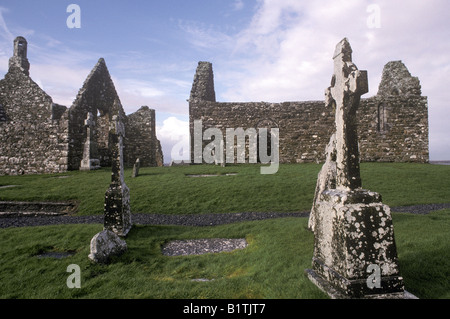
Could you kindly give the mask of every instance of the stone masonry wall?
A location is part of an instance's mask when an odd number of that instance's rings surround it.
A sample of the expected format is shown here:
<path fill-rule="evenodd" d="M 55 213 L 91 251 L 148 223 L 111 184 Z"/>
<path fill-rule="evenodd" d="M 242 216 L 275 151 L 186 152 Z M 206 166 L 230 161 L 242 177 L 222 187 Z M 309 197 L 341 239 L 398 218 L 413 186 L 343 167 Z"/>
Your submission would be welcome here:
<path fill-rule="evenodd" d="M 210 91 L 215 89 L 210 80 L 213 71 L 208 62 L 200 62 L 194 82 L 189 103 L 190 113 L 191 159 L 193 159 L 194 120 L 202 120 L 203 130 L 214 127 L 221 129 L 224 139 L 226 138 L 226 128 L 279 128 L 280 148 L 280 163 L 324 162 L 325 157 L 324 150 L 334 129 L 335 116 L 333 110 L 325 107 L 324 101 L 287 102 L 281 103 L 253 102 L 243 103 L 230 102 L 226 103 L 217 102 L 212 98 L 206 100 L 198 97 L 207 96 L 215 96 L 210 92 L 198 92 L 198 90 Z M 357 113 L 360 154 L 361 161 L 405 162 L 416 162 L 425 163 L 429 161 L 428 142 L 428 111 L 427 98 L 422 96 L 418 79 L 411 76 L 401 61 L 387 63 L 383 72 L 383 78 L 377 95 L 371 98 L 361 99 L 361 105 Z M 203 75 L 202 72 L 211 72 Z"/>
<path fill-rule="evenodd" d="M 11 174 L 56 173 L 66 171 L 68 167 L 68 115 L 65 107 L 53 103 L 51 98 L 27 75 L 18 68 L 12 68 L 0 82 L 0 104 L 3 109 L 3 115 L 0 121 L 0 135 L 2 139 L 0 145 L 0 175 Z"/>
<path fill-rule="evenodd" d="M 34 174 L 41 173 L 56 173 L 80 169 L 87 132 L 85 121 L 89 112 L 93 115 L 94 122 L 92 143 L 94 143 L 98 158 L 102 166 L 111 166 L 111 147 L 109 139 L 109 131 L 112 114 L 122 113 L 126 129 L 126 139 L 124 147 L 125 165 L 132 166 L 137 158 L 141 159 L 141 166 L 163 166 L 163 157 L 160 142 L 156 137 L 155 128 L 155 111 L 146 107 L 127 117 L 125 114 L 105 63 L 104 59 L 100 59 L 87 77 L 74 102 L 70 108 L 53 103 L 52 98 L 41 89 L 29 76 L 30 65 L 27 58 L 27 41 L 22 37 L 17 37 L 14 42 L 14 53 L 9 62 L 9 71 L 0 82 L 0 175 Z"/>
<path fill-rule="evenodd" d="M 69 169 L 79 169 L 83 154 L 83 146 L 86 139 L 86 130 L 84 122 L 89 111 L 94 115 L 95 127 L 94 139 L 97 144 L 99 158 L 101 166 L 111 166 L 108 136 L 111 113 L 110 110 L 118 96 L 103 58 L 99 60 L 86 79 L 75 100 L 69 110 L 70 114 L 70 122 L 69 126 L 70 138 L 70 156 Z"/>
<path fill-rule="evenodd" d="M 124 165 L 132 167 L 137 158 L 139 158 L 142 166 L 158 166 L 159 163 L 157 159 L 162 156 L 157 149 L 159 142 L 157 139 L 155 129 L 155 111 L 145 107 L 130 115 L 126 116 L 106 65 L 104 59 L 101 58 L 90 73 L 84 83 L 78 94 L 76 99 L 70 109 L 70 154 L 69 159 L 70 163 L 69 168 L 78 170 L 83 153 L 83 146 L 86 139 L 86 130 L 84 122 L 89 111 L 93 114 L 95 123 L 94 133 L 94 137 L 101 166 L 111 166 L 111 147 L 109 139 L 109 130 L 113 107 L 119 108 L 118 112 L 123 115 L 125 127 L 124 154 Z"/>
<path fill-rule="evenodd" d="M 155 125 L 155 110 L 151 109 L 146 106 L 142 106 L 138 111 L 127 116 L 126 127 L 125 129 L 126 133 L 125 139 L 124 162 L 126 166 L 132 166 L 139 157 L 141 166 L 162 166 L 163 164 L 162 153 L 160 144 L 156 136 Z"/>

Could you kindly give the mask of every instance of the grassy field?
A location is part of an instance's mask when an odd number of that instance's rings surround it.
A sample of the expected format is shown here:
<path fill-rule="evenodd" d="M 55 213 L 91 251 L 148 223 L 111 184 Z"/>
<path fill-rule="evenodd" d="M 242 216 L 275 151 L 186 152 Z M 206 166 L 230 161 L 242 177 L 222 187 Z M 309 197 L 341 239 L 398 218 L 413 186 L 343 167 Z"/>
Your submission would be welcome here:
<path fill-rule="evenodd" d="M 6 229 L 0 230 L 0 283 L 0 298 L 164 298 L 190 299 L 205 298 L 222 299 L 249 298 L 318 299 L 327 297 L 307 279 L 303 271 L 311 266 L 313 236 L 306 228 L 307 218 L 285 218 L 281 219 L 247 222 L 211 227 L 151 226 L 135 226 L 127 238 L 128 251 L 108 265 L 92 264 L 88 259 L 90 239 L 102 229 L 102 225 L 72 225 Z M 400 269 L 407 290 L 421 298 L 450 298 L 450 249 L 450 210 L 425 215 L 393 214 Z M 171 240 L 201 238 L 246 238 L 250 245 L 246 249 L 227 253 L 192 256 L 167 257 L 161 254 L 161 246 Z M 81 289 L 69 289 L 65 283 L 70 274 L 66 271 L 69 264 L 78 264 L 81 270 Z M 63 259 L 37 258 L 38 254 L 47 251 L 74 251 L 75 255 Z M 196 282 L 192 279 L 208 279 L 208 282 Z"/>
<path fill-rule="evenodd" d="M 142 168 L 138 178 L 131 178 L 131 169 L 125 171 L 125 180 L 131 192 L 131 208 L 133 213 L 187 214 L 206 213 L 265 212 L 277 211 L 282 212 L 306 211 L 311 208 L 317 176 L 321 165 L 315 164 L 290 165 L 281 165 L 277 175 L 261 175 L 259 165 L 245 165 L 221 167 L 208 165 L 181 167 Z M 378 192 L 383 196 L 383 201 L 390 206 L 400 206 L 418 204 L 450 202 L 450 166 L 444 166 L 421 164 L 402 164 L 362 163 L 361 168 L 363 188 Z M 0 189 L 0 200 L 52 201 L 75 200 L 80 202 L 79 215 L 103 214 L 104 195 L 110 183 L 110 169 L 104 169 L 93 172 L 72 172 L 54 175 L 22 176 L 0 176 L 0 185 L 18 185 L 18 187 Z M 191 174 L 222 174 L 221 176 L 199 178 L 187 177 Z M 225 174 L 238 173 L 229 177 Z"/>
<path fill-rule="evenodd" d="M 206 298 L 230 299 L 247 298 L 319 299 L 327 297 L 306 278 L 304 270 L 310 267 L 313 249 L 313 234 L 306 229 L 307 218 L 283 218 L 210 227 L 154 226 L 135 226 L 127 237 L 128 251 L 108 265 L 93 265 L 87 257 L 91 238 L 102 229 L 102 225 L 69 225 L 0 229 L 0 298 L 181 298 L 185 299 Z M 304 165 L 282 165 L 277 175 L 260 175 L 258 166 L 232 166 L 224 168 L 211 166 L 144 168 L 138 178 L 132 179 L 130 170 L 126 171 L 126 182 L 131 191 L 133 212 L 177 214 L 239 212 L 246 211 L 301 211 L 310 209 L 316 178 L 320 165 L 308 164 Z M 423 215 L 393 213 L 400 269 L 407 290 L 421 298 L 450 298 L 450 209 Z M 450 202 L 450 166 L 441 166 L 410 164 L 372 164 L 362 164 L 363 187 L 381 193 L 386 204 L 393 206 Z M 80 201 L 80 214 L 102 214 L 104 193 L 109 185 L 109 169 L 95 172 L 75 172 L 59 175 L 0 177 L 0 185 L 20 185 L 19 187 L 0 189 L 0 200 L 64 200 L 75 199 Z M 161 254 L 161 246 L 173 239 L 224 238 L 246 238 L 249 245 L 246 249 L 233 252 L 198 256 L 167 257 Z M 72 263 L 81 267 L 81 289 L 69 289 L 65 283 L 70 274 L 65 270 Z M 71 251 L 75 255 L 62 259 L 38 258 L 39 253 Z M 186 174 L 212 174 L 238 173 L 239 175 L 198 178 L 187 177 Z M 203 282 L 191 281 L 198 278 L 209 279 Z"/>

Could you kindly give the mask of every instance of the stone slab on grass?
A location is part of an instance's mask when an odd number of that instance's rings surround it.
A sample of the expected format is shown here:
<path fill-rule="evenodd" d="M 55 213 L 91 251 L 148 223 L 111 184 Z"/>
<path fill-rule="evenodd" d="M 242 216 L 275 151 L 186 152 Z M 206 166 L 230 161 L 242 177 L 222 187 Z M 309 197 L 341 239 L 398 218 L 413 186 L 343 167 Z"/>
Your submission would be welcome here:
<path fill-rule="evenodd" d="M 206 239 L 184 240 L 178 240 L 172 241 L 165 245 L 162 250 L 162 253 L 167 256 L 178 256 L 197 255 L 201 255 L 211 253 L 230 252 L 238 249 L 242 249 L 247 248 L 248 244 L 245 239 L 230 239 L 217 238 L 213 239 Z"/>

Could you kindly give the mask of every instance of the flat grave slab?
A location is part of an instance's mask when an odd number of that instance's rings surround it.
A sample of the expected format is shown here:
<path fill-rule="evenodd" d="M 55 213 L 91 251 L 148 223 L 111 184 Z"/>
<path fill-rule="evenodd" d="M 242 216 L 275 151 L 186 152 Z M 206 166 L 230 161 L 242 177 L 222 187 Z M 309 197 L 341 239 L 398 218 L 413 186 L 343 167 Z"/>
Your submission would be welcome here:
<path fill-rule="evenodd" d="M 205 239 L 183 240 L 175 240 L 170 242 L 163 246 L 162 253 L 167 256 L 177 256 L 200 255 L 211 253 L 230 252 L 232 251 L 246 248 L 249 245 L 245 239 L 234 239 L 214 238 L 211 239 Z"/>

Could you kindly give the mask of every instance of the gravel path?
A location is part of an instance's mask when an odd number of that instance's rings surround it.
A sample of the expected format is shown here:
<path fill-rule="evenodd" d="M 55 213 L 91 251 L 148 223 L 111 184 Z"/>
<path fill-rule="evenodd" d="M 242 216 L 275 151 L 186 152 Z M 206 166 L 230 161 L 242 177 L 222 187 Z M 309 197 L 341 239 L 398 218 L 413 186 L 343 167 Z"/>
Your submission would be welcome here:
<path fill-rule="evenodd" d="M 169 215 L 155 214 L 133 214 L 132 218 L 133 224 L 150 225 L 172 225 L 195 226 L 212 226 L 247 221 L 261 220 L 274 218 L 295 217 L 305 217 L 309 216 L 309 211 L 304 212 L 282 213 L 275 212 L 265 213 L 248 212 L 244 213 L 218 214 Z M 0 228 L 32 226 L 57 225 L 64 224 L 90 224 L 94 223 L 103 224 L 103 215 L 97 215 L 93 216 L 53 216 L 31 217 L 0 217 Z M 390 208 L 394 212 L 404 212 L 416 214 L 427 214 L 432 211 L 448 208 L 450 208 L 450 203 L 445 204 L 435 204 L 394 207 Z"/>

